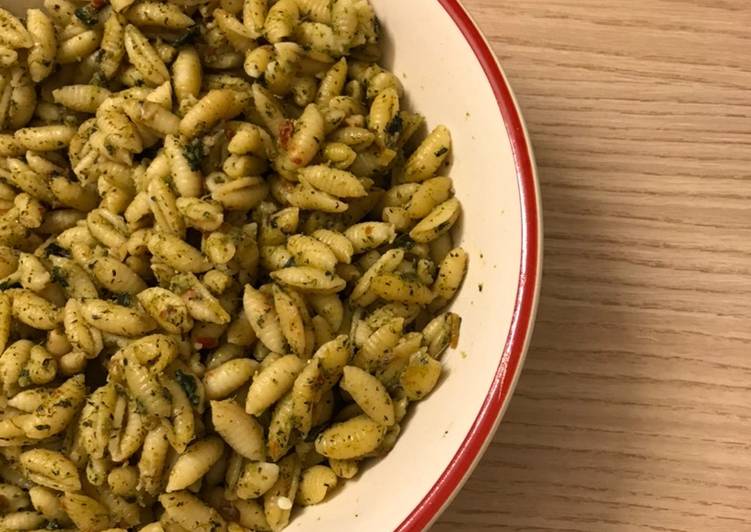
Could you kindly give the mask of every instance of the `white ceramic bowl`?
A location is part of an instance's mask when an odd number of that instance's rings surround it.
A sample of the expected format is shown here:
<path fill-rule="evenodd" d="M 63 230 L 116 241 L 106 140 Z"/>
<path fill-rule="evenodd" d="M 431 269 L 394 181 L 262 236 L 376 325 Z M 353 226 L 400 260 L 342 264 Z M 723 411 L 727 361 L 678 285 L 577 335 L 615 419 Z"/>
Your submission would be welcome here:
<path fill-rule="evenodd" d="M 289 524 L 289 531 L 334 530 L 355 530 L 359 532 L 416 531 L 425 529 L 433 522 L 465 481 L 493 435 L 513 391 L 531 334 L 541 273 L 541 211 L 534 164 L 528 138 L 513 95 L 492 51 L 462 6 L 455 0 L 371 0 L 385 31 L 387 45 L 386 64 L 402 79 L 410 106 L 427 117 L 429 127 L 442 123 L 450 127 L 454 144 L 451 176 L 465 212 L 459 237 L 470 256 L 468 275 L 452 309 L 463 317 L 459 347 L 444 354 L 446 374 L 434 392 L 414 408 L 395 448 L 384 458 L 371 464 L 355 481 L 347 483 L 334 497 L 319 506 L 307 508 Z"/>
<path fill-rule="evenodd" d="M 436 519 L 469 475 L 493 435 L 513 391 L 531 335 L 541 272 L 541 212 L 533 158 L 520 114 L 506 80 L 489 46 L 458 0 L 371 0 L 386 32 L 388 66 L 402 78 L 410 106 L 426 116 L 430 127 L 442 122 L 451 129 L 454 145 L 451 175 L 465 211 L 460 230 L 461 243 L 470 255 L 470 265 L 464 286 L 452 309 L 463 317 L 459 346 L 444 355 L 446 374 L 435 391 L 413 409 L 396 447 L 384 458 L 373 463 L 324 504 L 308 508 L 293 519 L 288 531 L 355 530 L 359 532 L 416 531 L 425 529 Z M 20 14 L 42 1 L 0 0 L 0 5 Z"/>

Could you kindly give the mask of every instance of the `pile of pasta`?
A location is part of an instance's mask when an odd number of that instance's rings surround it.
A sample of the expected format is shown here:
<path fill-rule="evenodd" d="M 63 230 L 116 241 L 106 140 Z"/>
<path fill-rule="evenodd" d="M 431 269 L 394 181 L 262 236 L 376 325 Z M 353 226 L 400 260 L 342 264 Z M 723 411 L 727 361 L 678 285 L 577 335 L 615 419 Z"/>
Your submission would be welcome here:
<path fill-rule="evenodd" d="M 460 318 L 444 309 L 459 288 L 467 267 L 467 253 L 453 245 L 450 232 L 462 210 L 444 170 L 451 147 L 450 131 L 441 125 L 423 133 L 423 117 L 402 108 L 400 79 L 380 66 L 379 24 L 367 0 L 109 0 L 44 0 L 45 9 L 29 9 L 24 20 L 0 8 L 0 481 L 0 530 L 278 531 L 286 526 L 294 507 L 321 503 L 339 483 L 356 476 L 361 460 L 386 454 L 396 443 L 409 403 L 426 398 L 442 376 L 441 354 L 457 341 Z"/>

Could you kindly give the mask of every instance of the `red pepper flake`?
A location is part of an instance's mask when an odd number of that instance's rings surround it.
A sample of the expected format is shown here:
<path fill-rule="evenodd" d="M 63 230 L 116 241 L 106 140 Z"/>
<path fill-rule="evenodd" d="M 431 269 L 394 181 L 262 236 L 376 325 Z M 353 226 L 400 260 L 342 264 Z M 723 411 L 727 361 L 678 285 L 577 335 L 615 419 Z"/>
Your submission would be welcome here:
<path fill-rule="evenodd" d="M 198 296 L 197 292 L 193 289 L 192 288 L 188 290 L 183 294 L 188 300 L 192 300 L 194 299 Z"/>
<path fill-rule="evenodd" d="M 291 120 L 286 120 L 279 126 L 279 133 L 280 143 L 283 149 L 287 150 L 287 146 L 294 132 L 294 122 Z"/>
<path fill-rule="evenodd" d="M 105 0 L 91 0 L 91 4 L 95 9 L 99 10 L 103 8 L 107 3 L 107 1 Z"/>
<path fill-rule="evenodd" d="M 216 347 L 218 343 L 216 338 L 206 337 L 197 337 L 195 340 L 196 343 L 200 344 L 202 348 L 208 348 L 208 349 Z"/>

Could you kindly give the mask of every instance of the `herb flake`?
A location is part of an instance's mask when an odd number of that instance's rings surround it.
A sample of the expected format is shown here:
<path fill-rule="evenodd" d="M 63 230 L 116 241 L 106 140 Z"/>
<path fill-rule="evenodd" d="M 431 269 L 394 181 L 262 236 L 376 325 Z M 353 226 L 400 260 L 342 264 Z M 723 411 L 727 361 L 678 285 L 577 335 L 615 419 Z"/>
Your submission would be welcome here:
<path fill-rule="evenodd" d="M 127 293 L 118 293 L 112 292 L 106 289 L 100 289 L 100 292 L 102 299 L 106 299 L 112 301 L 117 304 L 123 306 L 131 306 L 133 301 L 131 295 Z"/>
<path fill-rule="evenodd" d="M 78 8 L 75 11 L 75 15 L 85 26 L 92 27 L 97 24 L 98 20 L 98 10 L 94 6 L 90 5 L 86 5 Z"/>
<path fill-rule="evenodd" d="M 195 379 L 192 375 L 185 373 L 178 368 L 175 373 L 175 378 L 178 383 L 186 394 L 191 403 L 196 407 L 199 403 L 199 397 L 197 391 L 197 387 Z"/>
<path fill-rule="evenodd" d="M 9 279 L 9 280 L 2 282 L 0 282 L 0 291 L 5 290 L 16 288 L 20 288 L 21 284 L 17 280 Z"/>
<path fill-rule="evenodd" d="M 61 288 L 67 288 L 69 285 L 66 274 L 61 268 L 57 266 L 53 266 L 51 269 L 51 276 L 54 282 L 58 284 Z"/>
<path fill-rule="evenodd" d="M 403 233 L 398 235 L 395 239 L 393 243 L 394 247 L 400 248 L 404 248 L 408 250 L 412 248 L 415 244 L 415 242 L 408 233 Z"/>
<path fill-rule="evenodd" d="M 182 34 L 175 39 L 172 44 L 175 47 L 179 47 L 184 45 L 192 43 L 195 39 L 200 33 L 200 25 L 196 24 L 191 26 Z"/>
<path fill-rule="evenodd" d="M 183 148 L 183 153 L 187 160 L 192 171 L 196 171 L 200 169 L 202 160 L 204 156 L 203 147 L 203 142 L 199 139 L 194 139 Z"/>
<path fill-rule="evenodd" d="M 114 301 L 118 304 L 122 306 L 131 306 L 132 302 L 132 298 L 130 294 L 124 293 L 119 293 L 114 295 Z"/>
<path fill-rule="evenodd" d="M 71 255 L 67 250 L 63 248 L 58 244 L 54 242 L 50 242 L 45 248 L 44 253 L 46 257 L 53 255 L 67 258 Z"/>
<path fill-rule="evenodd" d="M 403 121 L 400 115 L 398 113 L 386 126 L 385 130 L 388 135 L 394 136 L 400 133 L 403 129 Z"/>

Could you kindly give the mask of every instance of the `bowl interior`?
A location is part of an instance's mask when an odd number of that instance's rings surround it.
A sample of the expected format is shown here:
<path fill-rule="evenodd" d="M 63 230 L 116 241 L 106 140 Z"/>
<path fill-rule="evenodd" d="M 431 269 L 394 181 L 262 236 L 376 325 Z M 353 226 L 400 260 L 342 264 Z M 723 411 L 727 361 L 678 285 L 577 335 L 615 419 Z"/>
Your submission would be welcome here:
<path fill-rule="evenodd" d="M 426 116 L 429 129 L 441 123 L 451 128 L 453 143 L 453 163 L 450 173 L 464 210 L 457 237 L 471 257 L 466 281 L 452 309 L 463 317 L 459 346 L 444 355 L 445 375 L 433 393 L 413 409 L 394 449 L 384 458 L 371 464 L 356 480 L 349 482 L 321 506 L 307 508 L 291 523 L 289 530 L 335 529 L 351 522 L 360 532 L 394 530 L 422 500 L 452 460 L 479 413 L 498 368 L 511 323 L 519 282 L 522 228 L 519 183 L 509 137 L 488 79 L 468 42 L 441 4 L 433 0 L 372 0 L 385 32 L 387 47 L 385 64 L 402 79 L 410 107 Z"/>
<path fill-rule="evenodd" d="M 422 500 L 452 460 L 480 411 L 497 371 L 512 320 L 519 281 L 522 228 L 519 184 L 509 137 L 489 82 L 470 45 L 441 4 L 435 0 L 371 0 L 383 25 L 387 41 L 386 65 L 402 79 L 410 107 L 426 116 L 429 128 L 442 123 L 451 129 L 454 147 L 451 174 L 465 213 L 456 235 L 471 257 L 467 279 L 452 309 L 463 317 L 459 346 L 444 355 L 445 374 L 436 390 L 426 400 L 416 405 L 404 426 L 398 444 L 388 456 L 369 465 L 357 479 L 349 482 L 324 504 L 306 509 L 291 522 L 290 531 L 356 529 L 362 532 L 395 530 Z M 23 0 L 3 0 L 2 6 L 20 14 L 42 2 Z"/>

